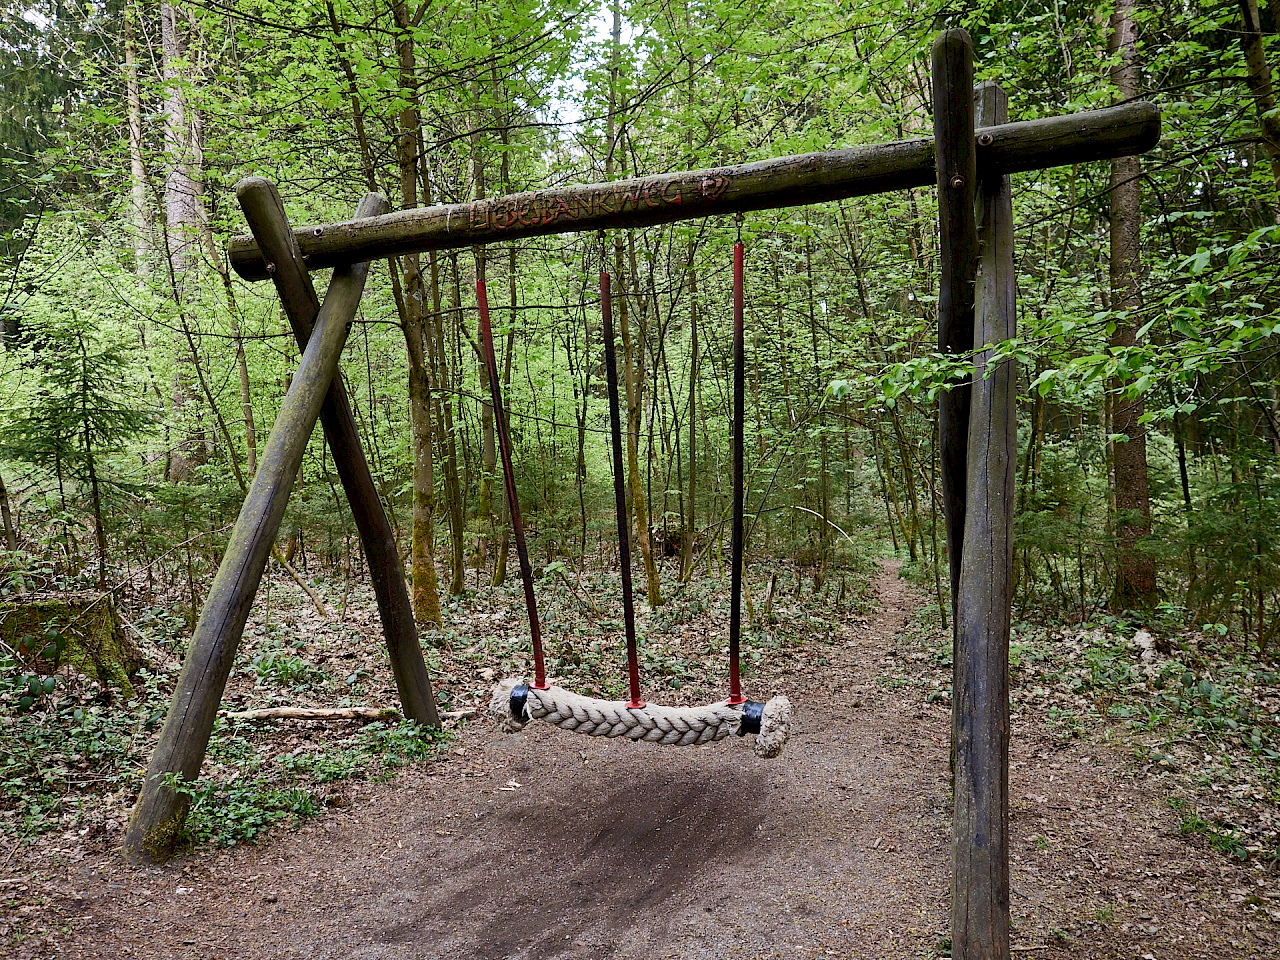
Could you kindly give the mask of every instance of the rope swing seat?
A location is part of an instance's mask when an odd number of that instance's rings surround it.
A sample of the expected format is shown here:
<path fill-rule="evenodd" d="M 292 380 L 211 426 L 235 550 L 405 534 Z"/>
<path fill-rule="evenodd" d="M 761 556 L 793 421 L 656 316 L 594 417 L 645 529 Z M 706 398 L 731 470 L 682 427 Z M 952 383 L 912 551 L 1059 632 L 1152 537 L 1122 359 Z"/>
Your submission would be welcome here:
<path fill-rule="evenodd" d="M 504 679 L 496 686 L 488 710 L 504 733 L 519 733 L 533 718 L 564 729 L 593 736 L 628 739 L 677 746 L 697 745 L 721 740 L 733 735 L 756 734 L 752 750 L 761 758 L 779 757 L 789 734 L 791 706 L 787 697 L 777 696 L 765 703 L 745 700 L 736 706 L 727 700 L 707 705 L 681 708 L 647 704 L 635 708 L 624 702 L 588 697 L 554 685 L 539 690 L 515 678 Z"/>
<path fill-rule="evenodd" d="M 746 699 L 741 690 L 739 659 L 744 528 L 743 441 L 745 362 L 743 327 L 743 246 L 740 236 L 734 246 L 733 320 L 734 324 L 734 367 L 732 560 L 729 659 L 729 696 L 721 702 L 691 707 L 672 707 L 645 703 L 641 697 L 631 572 L 631 555 L 625 496 L 617 370 L 609 273 L 603 268 L 599 279 L 611 428 L 612 454 L 628 665 L 629 701 L 612 701 L 583 695 L 547 682 L 532 573 L 515 485 L 509 434 L 502 399 L 484 280 L 476 280 L 481 339 L 494 411 L 505 486 L 530 625 L 535 673 L 532 684 L 524 677 L 503 678 L 495 687 L 487 710 L 502 732 L 516 734 L 534 719 L 585 735 L 681 746 L 697 745 L 754 734 L 753 753 L 762 758 L 780 757 L 791 730 L 791 702 L 783 695 L 763 703 Z"/>

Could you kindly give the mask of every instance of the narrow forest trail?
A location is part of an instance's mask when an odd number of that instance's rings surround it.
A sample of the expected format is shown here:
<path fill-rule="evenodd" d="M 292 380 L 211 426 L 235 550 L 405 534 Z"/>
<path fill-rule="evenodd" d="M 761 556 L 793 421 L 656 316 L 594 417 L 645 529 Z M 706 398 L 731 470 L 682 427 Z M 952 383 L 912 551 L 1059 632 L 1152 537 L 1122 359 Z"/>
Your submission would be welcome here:
<path fill-rule="evenodd" d="M 832 637 L 774 663 L 775 673 L 751 687 L 757 696 L 784 691 L 796 702 L 799 727 L 781 760 L 760 762 L 740 740 L 687 751 L 590 739 L 532 724 L 522 736 L 502 737 L 482 723 L 463 731 L 447 759 L 422 765 L 301 829 L 258 846 L 193 856 L 164 868 L 136 872 L 107 855 L 68 864 L 52 903 L 65 932 L 18 945 L 17 957 L 298 958 L 669 958 L 830 957 L 906 958 L 935 956 L 947 935 L 949 832 L 947 749 L 950 706 L 927 702 L 920 686 L 891 679 L 916 667 L 900 659 L 893 640 L 924 600 L 887 565 L 874 584 L 880 608 Z M 1280 956 L 1277 926 L 1247 912 L 1250 872 L 1221 855 L 1174 838 L 1171 812 L 1127 775 L 1123 752 L 1085 739 L 1060 744 L 1037 717 L 1014 723 L 1013 788 L 1015 950 L 1033 957 L 1226 958 Z"/>

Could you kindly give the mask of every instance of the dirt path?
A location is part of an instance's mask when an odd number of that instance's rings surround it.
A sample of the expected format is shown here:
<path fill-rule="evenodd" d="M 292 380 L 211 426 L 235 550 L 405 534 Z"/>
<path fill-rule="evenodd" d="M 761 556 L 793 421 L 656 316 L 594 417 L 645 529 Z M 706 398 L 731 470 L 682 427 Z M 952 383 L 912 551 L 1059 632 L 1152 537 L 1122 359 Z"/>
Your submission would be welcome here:
<path fill-rule="evenodd" d="M 947 934 L 949 831 L 947 757 L 948 705 L 926 703 L 918 688 L 884 681 L 902 670 L 892 642 L 921 599 L 888 568 L 875 582 L 881 609 L 825 644 L 795 653 L 756 695 L 785 692 L 797 703 L 800 726 L 782 760 L 758 761 L 743 741 L 685 750 L 589 739 L 533 725 L 520 737 L 501 737 L 482 724 L 463 732 L 447 762 L 425 765 L 304 827 L 260 846 L 190 858 L 165 868 L 136 872 L 105 855 L 59 865 L 47 908 L 58 915 L 49 932 L 13 947 L 15 957 L 298 958 L 568 958 L 929 957 L 938 953 Z M 1015 720 L 1013 787 L 1015 949 L 1034 957 L 1280 957 L 1279 927 L 1254 908 L 1256 874 L 1220 855 L 1173 838 L 1170 812 L 1128 778 L 1122 752 L 1079 740 L 1062 749 L 1036 717 Z"/>

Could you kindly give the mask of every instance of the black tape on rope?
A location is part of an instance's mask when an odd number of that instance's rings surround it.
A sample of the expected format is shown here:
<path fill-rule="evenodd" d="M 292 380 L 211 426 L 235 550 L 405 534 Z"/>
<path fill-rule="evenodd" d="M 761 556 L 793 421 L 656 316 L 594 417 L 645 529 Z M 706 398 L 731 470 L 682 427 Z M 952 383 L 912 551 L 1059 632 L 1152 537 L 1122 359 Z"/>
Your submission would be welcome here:
<path fill-rule="evenodd" d="M 510 699 L 510 710 L 512 718 L 520 723 L 527 723 L 531 718 L 528 713 L 527 706 L 527 701 L 530 687 L 526 684 L 518 684 L 512 688 Z"/>
<path fill-rule="evenodd" d="M 748 734 L 759 734 L 762 722 L 765 703 L 747 700 L 742 705 L 742 717 L 737 734 L 740 738 Z"/>

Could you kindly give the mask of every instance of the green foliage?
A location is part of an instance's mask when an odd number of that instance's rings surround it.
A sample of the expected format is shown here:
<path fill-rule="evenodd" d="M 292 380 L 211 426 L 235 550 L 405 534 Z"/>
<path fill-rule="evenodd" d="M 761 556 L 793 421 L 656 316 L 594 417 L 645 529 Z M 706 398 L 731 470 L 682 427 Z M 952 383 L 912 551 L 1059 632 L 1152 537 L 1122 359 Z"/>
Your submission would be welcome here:
<path fill-rule="evenodd" d="M 277 651 L 265 651 L 254 658 L 252 665 L 259 679 L 278 686 L 305 689 L 317 683 L 323 682 L 326 676 L 324 672 L 314 667 L 298 656 Z"/>
<path fill-rule="evenodd" d="M 168 774 L 166 782 L 172 788 L 189 799 L 191 805 L 186 826 L 186 834 L 193 842 L 226 846 L 255 841 L 262 832 L 291 817 L 296 823 L 314 817 L 321 809 L 321 805 L 311 793 L 301 788 L 277 788 L 261 780 L 223 785 L 202 781 L 190 784 Z"/>
<path fill-rule="evenodd" d="M 152 420 L 150 411 L 137 405 L 125 392 L 131 365 L 118 344 L 93 342 L 91 333 L 76 325 L 74 313 L 68 325 L 47 324 L 39 330 L 39 341 L 32 358 L 40 370 L 34 386 L 27 387 L 27 403 L 6 411 L 6 421 L 0 429 L 0 458 L 32 464 L 52 472 L 61 484 L 67 477 L 89 485 L 95 472 L 95 458 L 143 434 Z"/>
<path fill-rule="evenodd" d="M 132 791 L 139 787 L 149 736 L 163 718 L 163 705 L 155 677 L 142 673 L 137 679 L 137 687 L 144 695 L 138 700 L 107 706 L 87 692 L 68 691 L 57 697 L 52 690 L 26 711 L 8 704 L 0 708 L 0 830 L 19 838 L 73 824 L 102 796 L 119 790 Z"/>
<path fill-rule="evenodd" d="M 86 690 L 49 691 L 28 710 L 9 705 L 0 708 L 0 830 L 18 839 L 94 819 L 95 809 L 106 798 L 130 800 L 140 786 L 141 774 L 167 707 L 168 681 L 144 672 L 138 679 L 139 699 L 108 706 Z M 256 839 L 266 828 L 287 820 L 296 823 L 322 813 L 326 800 L 321 785 L 347 780 L 385 781 L 406 764 L 431 759 L 451 737 L 443 732 L 426 730 L 407 722 L 367 724 L 350 733 L 329 737 L 321 744 L 276 755 L 268 742 L 252 735 L 253 723 L 218 724 L 209 746 L 208 761 L 220 775 L 177 786 L 193 801 L 187 834 L 192 841 L 226 846 Z"/>

